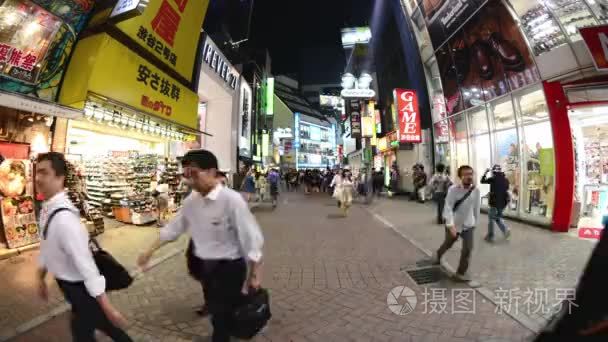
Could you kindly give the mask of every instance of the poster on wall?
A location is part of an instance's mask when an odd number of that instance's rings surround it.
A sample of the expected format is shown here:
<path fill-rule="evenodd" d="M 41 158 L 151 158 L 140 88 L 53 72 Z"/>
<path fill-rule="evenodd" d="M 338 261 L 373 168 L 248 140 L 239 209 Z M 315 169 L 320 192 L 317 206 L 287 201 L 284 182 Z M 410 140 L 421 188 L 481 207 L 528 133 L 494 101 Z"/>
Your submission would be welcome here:
<path fill-rule="evenodd" d="M 9 248 L 16 248 L 26 246 L 40 241 L 40 236 L 35 214 L 34 209 L 34 199 L 30 196 L 21 196 L 17 197 L 6 197 L 1 200 L 0 205 L 2 212 L 2 219 L 5 237 Z"/>
<path fill-rule="evenodd" d="M 8 0 L 0 3 L 0 18 L 6 18 L 11 19 L 0 21 L 0 90 L 27 95 L 49 101 L 55 101 L 58 93 L 59 85 L 78 34 L 83 27 L 93 6 L 93 0 L 38 0 L 34 1 L 24 0 Z"/>
<path fill-rule="evenodd" d="M 476 106 L 512 91 L 540 81 L 540 76 L 526 43 L 525 39 L 521 33 L 515 20 L 502 2 L 495 0 L 490 1 L 476 14 L 440 49 L 436 53 L 446 100 L 447 113 L 452 114 Z"/>

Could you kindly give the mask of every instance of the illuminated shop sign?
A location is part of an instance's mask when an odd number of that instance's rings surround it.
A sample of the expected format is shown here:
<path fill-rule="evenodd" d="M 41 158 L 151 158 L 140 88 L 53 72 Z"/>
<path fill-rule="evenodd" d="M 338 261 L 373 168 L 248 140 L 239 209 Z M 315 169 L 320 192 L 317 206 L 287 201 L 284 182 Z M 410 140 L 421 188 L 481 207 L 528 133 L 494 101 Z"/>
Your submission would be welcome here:
<path fill-rule="evenodd" d="M 237 70 L 233 67 L 219 50 L 213 41 L 207 36 L 205 42 L 203 53 L 203 61 L 208 66 L 234 91 L 237 87 L 238 81 L 240 76 Z"/>

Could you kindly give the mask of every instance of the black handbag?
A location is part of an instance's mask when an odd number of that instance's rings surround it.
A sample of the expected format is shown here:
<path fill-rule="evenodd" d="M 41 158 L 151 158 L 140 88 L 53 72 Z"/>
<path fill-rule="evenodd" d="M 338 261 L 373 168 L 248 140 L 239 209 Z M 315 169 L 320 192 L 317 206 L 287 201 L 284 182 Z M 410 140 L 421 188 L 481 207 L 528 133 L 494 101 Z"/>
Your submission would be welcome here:
<path fill-rule="evenodd" d="M 133 283 L 133 278 L 125 268 L 109 253 L 103 250 L 96 239 L 92 238 L 89 242 L 89 249 L 90 249 L 95 263 L 101 275 L 103 275 L 106 281 L 106 291 L 113 291 L 127 288 Z M 59 208 L 50 214 L 43 231 L 43 238 L 47 239 L 49 225 L 50 223 L 57 213 L 64 211 L 71 211 L 67 208 Z"/>
<path fill-rule="evenodd" d="M 243 304 L 238 307 L 233 316 L 233 326 L 231 330 L 231 335 L 236 338 L 249 340 L 255 336 L 265 327 L 272 316 L 270 309 L 269 294 L 266 289 L 261 288 L 259 289 L 250 289 L 247 295 L 243 299 Z"/>
<path fill-rule="evenodd" d="M 133 278 L 125 267 L 118 262 L 111 254 L 101 248 L 98 242 L 95 238 L 92 238 L 89 243 L 89 248 L 90 248 L 95 262 L 100 272 L 106 280 L 106 291 L 114 291 L 128 288 L 133 282 Z"/>

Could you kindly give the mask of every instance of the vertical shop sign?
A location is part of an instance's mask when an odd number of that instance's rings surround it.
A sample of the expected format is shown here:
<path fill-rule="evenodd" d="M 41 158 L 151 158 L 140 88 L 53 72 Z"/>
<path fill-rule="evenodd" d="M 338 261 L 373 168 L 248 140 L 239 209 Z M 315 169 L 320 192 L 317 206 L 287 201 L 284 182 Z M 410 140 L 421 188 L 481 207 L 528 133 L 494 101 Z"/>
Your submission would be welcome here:
<path fill-rule="evenodd" d="M 356 139 L 361 138 L 362 134 L 361 123 L 361 106 L 359 100 L 349 100 L 348 103 L 349 114 L 350 118 L 351 138 Z"/>
<path fill-rule="evenodd" d="M 274 107 L 274 78 L 267 78 L 266 82 L 265 93 L 265 111 L 266 115 L 273 115 L 274 113 L 273 109 Z"/>
<path fill-rule="evenodd" d="M 298 169 L 299 163 L 299 159 L 300 139 L 300 114 L 301 113 L 297 112 L 294 114 L 294 118 L 295 122 L 294 121 L 295 129 L 295 141 L 294 145 L 295 153 L 296 165 L 296 169 Z"/>
<path fill-rule="evenodd" d="M 601 25 L 603 26 L 588 27 L 579 29 L 580 33 L 583 38 L 587 48 L 594 62 L 596 69 L 600 71 L 604 71 L 608 70 L 608 25 Z"/>
<path fill-rule="evenodd" d="M 251 126 L 252 104 L 252 92 L 250 86 L 246 82 L 242 82 L 241 85 L 240 110 L 239 140 L 239 156 L 250 157 L 252 156 L 251 145 Z"/>
<path fill-rule="evenodd" d="M 395 102 L 398 110 L 399 130 L 399 141 L 406 143 L 418 143 L 422 142 L 421 125 L 417 94 L 415 90 L 399 89 L 395 89 L 394 92 Z"/>

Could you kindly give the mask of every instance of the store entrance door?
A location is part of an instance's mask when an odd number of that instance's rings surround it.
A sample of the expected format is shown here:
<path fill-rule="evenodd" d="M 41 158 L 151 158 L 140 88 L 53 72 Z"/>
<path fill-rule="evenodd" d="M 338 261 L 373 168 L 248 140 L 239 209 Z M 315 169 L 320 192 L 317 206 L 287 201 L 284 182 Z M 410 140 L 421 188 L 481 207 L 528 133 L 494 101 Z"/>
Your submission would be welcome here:
<path fill-rule="evenodd" d="M 579 231 L 579 236 L 587 234 L 591 236 L 583 236 L 581 237 L 595 238 L 599 230 L 603 228 L 602 220 L 608 213 L 608 105 L 601 106 L 588 106 L 571 109 L 569 113 L 574 142 L 575 158 L 575 208 L 581 208 L 575 214 Z"/>

